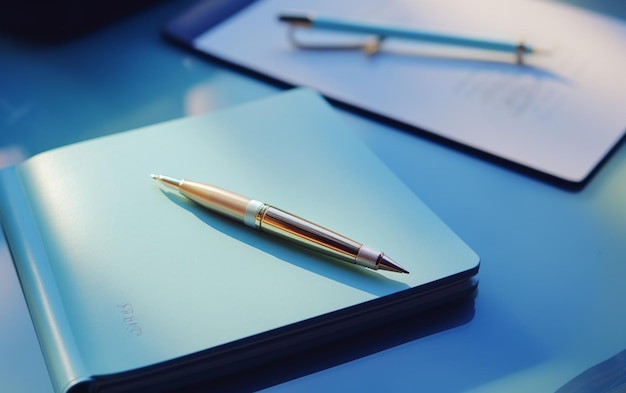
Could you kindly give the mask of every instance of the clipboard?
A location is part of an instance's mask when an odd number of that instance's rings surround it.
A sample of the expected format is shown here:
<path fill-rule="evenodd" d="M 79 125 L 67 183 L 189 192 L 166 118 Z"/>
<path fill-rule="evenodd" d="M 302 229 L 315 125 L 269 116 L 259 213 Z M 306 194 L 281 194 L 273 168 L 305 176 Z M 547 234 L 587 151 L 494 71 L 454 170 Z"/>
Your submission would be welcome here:
<path fill-rule="evenodd" d="M 262 0 L 208 0 L 200 2 L 168 23 L 164 29 L 165 37 L 193 51 L 280 86 L 305 86 L 323 93 L 332 103 L 479 156 L 561 186 L 578 189 L 585 185 L 623 138 L 626 127 L 626 113 L 620 109 L 626 98 L 626 55 L 620 48 L 626 47 L 626 27 L 621 22 L 567 5 L 541 2 L 482 0 L 477 4 L 467 5 L 449 0 L 441 1 L 418 0 L 413 2 L 368 0 L 361 2 Z M 290 45 L 287 26 L 277 19 L 279 11 L 294 10 L 314 11 L 327 15 L 390 23 L 427 30 L 515 41 L 521 39 L 547 50 L 547 56 L 531 56 L 522 67 L 511 61 L 512 56 L 459 48 L 446 48 L 429 44 L 389 40 L 375 56 L 368 56 L 358 51 L 303 50 Z M 313 41 L 337 38 L 314 30 L 301 33 Z"/>

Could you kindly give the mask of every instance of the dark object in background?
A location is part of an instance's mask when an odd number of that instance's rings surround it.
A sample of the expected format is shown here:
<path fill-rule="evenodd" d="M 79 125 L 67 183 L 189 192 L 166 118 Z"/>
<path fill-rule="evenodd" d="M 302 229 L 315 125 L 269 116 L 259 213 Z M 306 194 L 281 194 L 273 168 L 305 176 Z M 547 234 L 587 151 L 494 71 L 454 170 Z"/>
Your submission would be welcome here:
<path fill-rule="evenodd" d="M 54 42 L 74 38 L 110 23 L 161 0 L 108 0 L 100 1 L 78 0 L 0 0 L 0 32 L 13 35 L 17 37 L 35 41 L 48 42 Z"/>

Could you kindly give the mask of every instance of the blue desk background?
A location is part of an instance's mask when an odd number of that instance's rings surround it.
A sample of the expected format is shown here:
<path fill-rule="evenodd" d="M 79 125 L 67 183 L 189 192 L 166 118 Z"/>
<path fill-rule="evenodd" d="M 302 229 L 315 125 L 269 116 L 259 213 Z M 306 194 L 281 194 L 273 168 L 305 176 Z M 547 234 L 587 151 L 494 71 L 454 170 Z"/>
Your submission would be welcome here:
<path fill-rule="evenodd" d="M 409 320 L 393 329 L 403 336 L 399 339 L 371 344 L 363 338 L 335 353 L 327 353 L 344 359 L 310 367 L 306 359 L 295 359 L 290 363 L 303 365 L 301 372 L 294 366 L 283 376 L 278 369 L 265 385 L 268 391 L 375 390 L 469 391 L 553 391 L 586 369 L 626 350 L 626 146 L 621 145 L 586 187 L 579 191 L 568 191 L 467 154 L 343 111 L 342 115 L 382 159 L 481 256 L 480 289 L 471 321 L 426 335 L 411 332 L 428 328 L 428 322 Z M 158 31 L 162 24 L 192 1 L 167 2 L 85 37 L 59 45 L 24 44 L 0 35 L 0 167 L 55 147 L 187 115 L 207 112 L 274 94 L 279 89 L 193 55 L 161 41 Z M 52 391 L 4 239 L 0 239 L 0 392 L 44 392 Z M 569 2 L 626 20 L 626 4 L 608 0 L 578 0 Z"/>

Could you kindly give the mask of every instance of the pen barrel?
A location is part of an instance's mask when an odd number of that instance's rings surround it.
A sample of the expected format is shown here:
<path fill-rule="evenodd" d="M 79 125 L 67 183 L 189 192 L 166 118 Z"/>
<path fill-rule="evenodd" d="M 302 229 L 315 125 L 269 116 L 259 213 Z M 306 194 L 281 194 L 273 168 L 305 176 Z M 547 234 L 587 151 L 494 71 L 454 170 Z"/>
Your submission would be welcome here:
<path fill-rule="evenodd" d="M 257 225 L 261 230 L 286 239 L 335 258 L 348 262 L 356 264 L 360 264 L 376 270 L 376 263 L 367 263 L 369 264 L 358 263 L 357 258 L 359 252 L 364 245 L 328 229 L 292 214 L 266 204 L 258 213 Z"/>
<path fill-rule="evenodd" d="M 237 220 L 268 233 L 278 236 L 313 250 L 330 256 L 343 261 L 378 270 L 383 258 L 383 253 L 305 219 L 269 205 L 211 185 L 190 181 L 182 180 L 179 184 L 173 183 L 180 193 L 209 209 Z"/>
<path fill-rule="evenodd" d="M 206 184 L 184 180 L 179 188 L 179 192 L 195 202 L 211 210 L 240 221 L 244 221 L 246 216 L 246 212 L 251 201 L 251 199 L 221 188 Z"/>
<path fill-rule="evenodd" d="M 311 27 L 341 32 L 373 35 L 385 38 L 387 37 L 446 45 L 468 47 L 479 49 L 504 52 L 515 52 L 521 50 L 525 53 L 531 53 L 532 49 L 528 46 L 520 43 L 515 43 L 486 39 L 444 34 L 415 30 L 407 28 L 339 19 L 328 17 L 316 17 L 311 20 Z"/>

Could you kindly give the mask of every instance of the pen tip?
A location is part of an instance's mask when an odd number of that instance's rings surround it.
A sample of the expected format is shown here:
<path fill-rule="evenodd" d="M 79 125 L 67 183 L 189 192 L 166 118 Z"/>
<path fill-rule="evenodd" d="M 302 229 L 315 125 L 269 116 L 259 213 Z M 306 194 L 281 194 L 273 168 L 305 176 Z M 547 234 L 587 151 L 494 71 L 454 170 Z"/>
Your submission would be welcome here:
<path fill-rule="evenodd" d="M 150 177 L 162 183 L 171 187 L 177 188 L 181 186 L 183 182 L 183 180 L 178 179 L 167 176 L 161 175 L 151 174 Z"/>
<path fill-rule="evenodd" d="M 404 273 L 409 274 L 409 271 L 407 270 L 397 263 L 390 258 L 383 254 L 382 254 L 378 262 L 378 269 L 395 272 L 400 273 Z"/>

